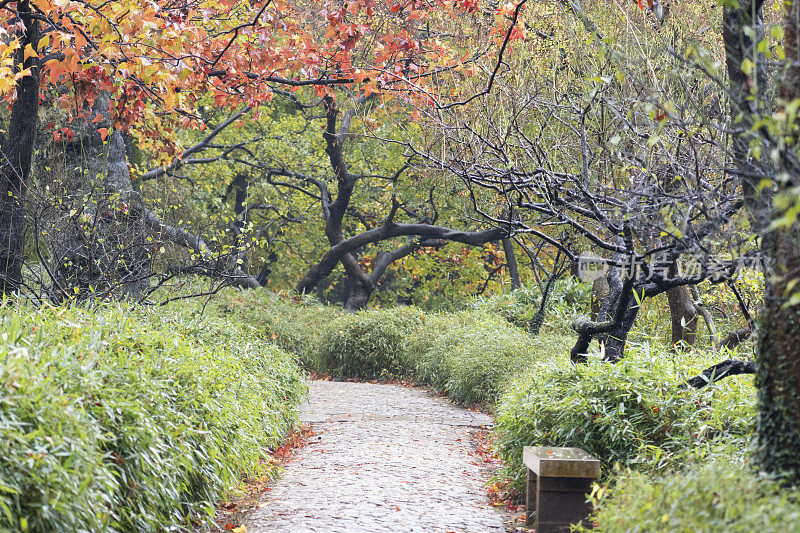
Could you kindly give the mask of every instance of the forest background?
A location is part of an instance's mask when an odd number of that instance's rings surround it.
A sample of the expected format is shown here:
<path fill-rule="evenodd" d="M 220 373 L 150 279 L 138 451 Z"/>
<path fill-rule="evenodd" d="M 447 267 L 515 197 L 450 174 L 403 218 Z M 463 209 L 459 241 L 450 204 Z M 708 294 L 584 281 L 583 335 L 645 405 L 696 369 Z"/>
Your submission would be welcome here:
<path fill-rule="evenodd" d="M 755 374 L 749 431 L 734 415 L 735 450 L 752 430 L 755 465 L 788 487 L 800 477 L 800 360 L 794 347 L 800 335 L 800 266 L 798 128 L 800 69 L 797 2 L 611 0 L 584 5 L 575 0 L 479 3 L 473 0 L 308 2 L 208 0 L 107 2 L 38 0 L 1 2 L 0 90 L 7 103 L 0 146 L 0 279 L 9 331 L 18 331 L 6 349 L 30 375 L 51 356 L 50 341 L 19 320 L 60 321 L 61 313 L 100 313 L 99 339 L 107 339 L 116 313 L 131 303 L 140 328 L 124 352 L 153 324 L 143 309 L 163 307 L 195 315 L 195 299 L 233 317 L 232 342 L 250 338 L 276 342 L 311 370 L 349 378 L 407 374 L 467 402 L 494 405 L 505 392 L 508 429 L 497 438 L 515 446 L 559 435 L 554 444 L 568 444 L 578 421 L 561 421 L 572 433 L 542 429 L 529 395 L 560 382 L 566 405 L 580 405 L 564 379 L 548 372 L 576 372 L 586 380 L 618 379 L 631 367 L 660 369 L 660 383 L 687 380 L 667 396 L 684 429 L 673 448 L 664 420 L 628 441 L 624 430 L 634 423 L 622 403 L 597 442 L 626 444 L 603 452 L 627 465 L 682 463 L 688 436 L 714 434 L 676 399 L 684 388 L 710 390 L 727 376 Z M 178 475 L 172 496 L 185 504 L 149 515 L 151 498 L 136 501 L 122 488 L 115 508 L 140 510 L 92 515 L 100 523 L 151 525 L 192 516 L 194 501 L 209 502 L 265 444 L 251 442 L 207 487 L 187 489 Z M 469 319 L 477 336 L 509 347 L 448 352 L 421 329 L 427 311 L 446 321 L 470 308 L 489 315 Z M 67 511 L 49 516 L 38 497 L 7 483 L 3 510 L 11 523 L 44 526 Z M 284 317 L 348 327 L 286 337 Z M 564 357 L 561 370 L 536 371 L 517 359 L 536 360 L 544 351 Z M 385 332 L 379 345 L 360 353 L 345 342 L 372 330 Z M 266 359 L 287 370 L 286 383 L 300 383 L 291 355 L 272 351 Z M 195 368 L 225 368 L 222 344 Z M 288 415 L 271 423 L 277 443 L 292 424 Z M 18 348 L 49 354 L 31 364 Z M 8 395 L 20 398 L 18 378 L 8 377 Z M 530 379 L 522 389 L 508 388 L 518 372 Z M 654 348 L 659 365 L 635 358 Z M 587 278 L 588 264 L 601 265 L 601 274 Z M 66 360 L 80 364 L 75 345 Z M 735 393 L 727 405 L 748 403 Z M 660 413 L 662 397 L 646 408 Z M 499 444 L 513 465 L 510 444 Z M 230 286 L 247 291 L 240 301 Z"/>

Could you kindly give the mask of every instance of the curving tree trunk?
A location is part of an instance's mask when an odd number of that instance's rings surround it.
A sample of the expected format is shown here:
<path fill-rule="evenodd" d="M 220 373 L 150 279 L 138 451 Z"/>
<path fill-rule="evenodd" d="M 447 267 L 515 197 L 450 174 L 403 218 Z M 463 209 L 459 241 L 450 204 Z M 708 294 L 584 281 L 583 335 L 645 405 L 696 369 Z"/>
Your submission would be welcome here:
<path fill-rule="evenodd" d="M 597 338 L 603 348 L 603 360 L 614 363 L 619 361 L 623 358 L 628 335 L 634 324 L 640 308 L 640 304 L 635 297 L 625 297 L 625 286 L 620 268 L 616 267 L 611 267 L 606 277 L 609 289 L 600 306 L 598 315 L 601 322 L 611 320 L 616 310 L 617 316 L 617 322 L 607 331 L 599 334 Z M 622 308 L 618 309 L 621 304 Z"/>

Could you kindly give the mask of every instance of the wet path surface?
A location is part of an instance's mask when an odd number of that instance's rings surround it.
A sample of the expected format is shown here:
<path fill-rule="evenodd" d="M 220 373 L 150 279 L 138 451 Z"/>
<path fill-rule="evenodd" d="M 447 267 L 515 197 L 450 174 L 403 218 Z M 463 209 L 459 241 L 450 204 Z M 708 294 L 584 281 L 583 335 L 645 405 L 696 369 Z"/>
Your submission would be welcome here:
<path fill-rule="evenodd" d="M 309 401 L 301 415 L 304 422 L 312 426 L 314 433 L 307 446 L 296 452 L 283 475 L 267 492 L 261 508 L 254 512 L 247 523 L 250 532 L 503 532 L 503 515 L 490 505 L 484 486 L 487 476 L 474 452 L 472 433 L 491 422 L 488 415 L 461 409 L 423 390 L 390 385 L 318 381 L 312 383 Z"/>

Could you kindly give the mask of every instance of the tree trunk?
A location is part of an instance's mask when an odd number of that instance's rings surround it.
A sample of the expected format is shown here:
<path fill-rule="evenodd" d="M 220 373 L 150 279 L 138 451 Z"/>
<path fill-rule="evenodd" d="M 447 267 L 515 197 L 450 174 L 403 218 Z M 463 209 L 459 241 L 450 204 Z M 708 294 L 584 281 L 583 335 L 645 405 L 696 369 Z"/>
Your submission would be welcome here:
<path fill-rule="evenodd" d="M 353 280 L 351 279 L 349 284 L 350 288 L 347 298 L 344 305 L 344 309 L 349 312 L 356 312 L 365 308 L 371 296 L 372 291 L 366 288 L 364 284 L 359 280 Z"/>
<path fill-rule="evenodd" d="M 540 333 L 541 328 L 544 323 L 551 293 L 552 286 L 557 278 L 555 268 L 549 278 L 542 293 L 539 307 L 530 320 L 528 329 L 530 336 L 535 337 Z"/>
<path fill-rule="evenodd" d="M 757 363 L 756 384 L 758 391 L 757 447 L 760 464 L 767 471 L 774 474 L 786 474 L 790 483 L 800 482 L 800 355 L 797 345 L 800 334 L 800 305 L 786 307 L 788 295 L 794 292 L 788 284 L 800 277 L 800 225 L 795 225 L 775 232 L 772 237 L 772 257 L 774 261 L 774 276 L 766 282 L 765 307 L 762 317 L 762 332 L 760 336 Z"/>
<path fill-rule="evenodd" d="M 758 405 L 756 437 L 759 463 L 769 473 L 786 476 L 785 481 L 790 484 L 800 483 L 800 353 L 796 344 L 800 338 L 800 305 L 787 306 L 787 300 L 799 289 L 791 287 L 800 277 L 800 226 L 795 219 L 791 225 L 780 227 L 763 239 L 762 249 L 773 259 L 773 274 L 765 277 L 765 305 L 762 317 L 762 332 L 759 339 L 758 365 L 755 380 L 758 391 Z M 787 1 L 787 14 L 785 28 L 785 50 L 789 65 L 781 89 L 781 96 L 784 104 L 800 99 L 800 0 Z M 784 192 L 800 185 L 800 167 L 796 158 L 798 143 L 795 131 L 793 140 L 784 149 L 781 171 L 789 179 L 781 183 L 780 187 Z M 779 212 L 772 215 L 777 218 L 785 213 Z"/>
<path fill-rule="evenodd" d="M 633 299 L 622 315 L 622 319 L 618 325 L 602 336 L 601 342 L 604 346 L 604 355 L 603 360 L 608 362 L 615 363 L 621 360 L 624 356 L 624 352 L 627 341 L 627 337 L 633 326 L 641 306 Z"/>
<path fill-rule="evenodd" d="M 133 189 L 128 168 L 125 140 L 121 132 L 114 128 L 110 105 L 110 94 L 102 91 L 97 97 L 91 110 L 92 117 L 98 114 L 103 118 L 96 124 L 78 120 L 72 130 L 73 140 L 58 145 L 48 138 L 38 170 L 57 197 L 52 203 L 41 207 L 41 237 L 46 243 L 53 265 L 53 293 L 58 299 L 67 298 L 137 297 L 150 284 L 150 243 L 147 239 L 148 210 L 144 209 L 140 195 Z M 109 133 L 105 141 L 98 130 L 105 127 Z"/>
<path fill-rule="evenodd" d="M 10 294 L 18 290 L 22 281 L 23 248 L 25 229 L 24 197 L 30 172 L 39 103 L 39 75 L 38 58 L 32 57 L 24 61 L 24 51 L 28 44 L 36 48 L 39 40 L 39 28 L 37 20 L 32 17 L 30 2 L 26 0 L 18 2 L 17 11 L 24 27 L 24 34 L 21 39 L 20 47 L 15 54 L 15 63 L 31 70 L 31 75 L 21 78 L 16 86 L 17 98 L 13 104 L 10 120 L 8 137 L 4 139 L 0 148 L 0 224 L 0 293 Z"/>
<path fill-rule="evenodd" d="M 671 319 L 671 342 L 674 349 L 687 348 L 695 344 L 698 324 L 698 313 L 693 300 L 688 286 L 679 286 L 666 291 Z"/>
<path fill-rule="evenodd" d="M 608 295 L 610 288 L 605 275 L 594 280 L 592 288 L 591 299 L 591 321 L 597 321 L 599 316 L 601 306 L 603 302 Z"/>
<path fill-rule="evenodd" d="M 588 349 L 592 339 L 596 337 L 604 353 L 603 360 L 614 364 L 623 358 L 628 335 L 634 324 L 640 308 L 634 289 L 634 280 L 628 278 L 623 280 L 621 269 L 617 266 L 611 266 L 605 277 L 608 287 L 608 291 L 597 312 L 597 320 L 590 320 L 585 317 L 578 318 L 573 324 L 573 328 L 579 335 L 571 351 L 570 357 L 573 363 L 586 363 Z M 615 254 L 612 260 L 616 263 L 620 262 L 623 254 Z"/>
<path fill-rule="evenodd" d="M 604 352 L 603 360 L 614 363 L 623 358 L 628 334 L 632 328 L 641 305 L 632 297 L 621 312 L 621 319 L 618 324 L 606 333 L 598 334 L 598 340 Z M 608 287 L 608 292 L 601 305 L 598 313 L 600 322 L 610 320 L 614 311 L 617 307 L 623 292 L 623 282 L 620 268 L 612 266 L 609 270 L 606 279 Z"/>
<path fill-rule="evenodd" d="M 519 289 L 521 285 L 518 266 L 516 259 L 512 239 L 507 238 L 502 240 L 502 244 L 509 276 L 511 281 L 512 290 Z"/>
<path fill-rule="evenodd" d="M 765 268 L 765 304 L 762 313 L 756 365 L 756 385 L 758 393 L 756 428 L 757 457 L 762 469 L 771 474 L 784 476 L 786 482 L 792 484 L 800 483 L 800 353 L 797 348 L 797 341 L 800 336 L 800 306 L 785 306 L 793 291 L 791 286 L 800 276 L 800 228 L 796 220 L 787 226 L 772 229 L 769 223 L 785 214 L 773 210 L 770 188 L 760 189 L 762 176 L 778 175 L 765 156 L 760 161 L 749 154 L 749 144 L 756 134 L 754 126 L 759 115 L 773 111 L 759 108 L 759 102 L 764 101 L 767 76 L 764 58 L 757 51 L 757 45 L 764 33 L 761 11 L 763 0 L 751 0 L 735 7 L 725 7 L 723 13 L 723 37 L 726 48 L 726 63 L 730 84 L 731 117 L 742 117 L 741 123 L 733 125 L 742 131 L 732 139 L 732 152 L 741 178 L 745 201 L 749 211 L 752 231 L 761 236 L 761 249 L 772 262 L 771 268 Z M 797 33 L 800 22 L 800 6 L 796 0 L 786 2 L 785 49 L 788 66 L 781 90 L 784 105 L 800 97 L 800 38 Z M 800 170 L 796 159 L 797 137 L 787 132 L 788 145 L 779 148 L 780 178 L 776 183 L 779 193 L 800 185 Z M 747 76 L 741 69 L 744 59 L 752 62 L 751 76 Z M 761 153 L 767 154 L 774 147 L 766 145 Z M 750 88 L 754 85 L 757 97 L 753 98 Z M 758 142 L 768 143 L 767 138 L 761 137 Z"/>

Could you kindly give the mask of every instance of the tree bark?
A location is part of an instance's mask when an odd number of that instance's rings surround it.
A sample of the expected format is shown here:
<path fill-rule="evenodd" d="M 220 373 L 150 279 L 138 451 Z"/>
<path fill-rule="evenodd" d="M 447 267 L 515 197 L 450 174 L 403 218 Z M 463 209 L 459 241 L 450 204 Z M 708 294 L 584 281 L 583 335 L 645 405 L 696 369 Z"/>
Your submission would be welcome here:
<path fill-rule="evenodd" d="M 751 229 L 762 236 L 761 249 L 772 261 L 771 269 L 765 269 L 765 304 L 762 314 L 757 356 L 756 385 L 758 392 L 758 406 L 756 424 L 756 445 L 759 464 L 767 473 L 782 476 L 788 484 L 800 483 L 800 353 L 797 348 L 797 341 L 800 337 L 800 305 L 786 306 L 793 291 L 791 286 L 800 276 L 800 227 L 796 220 L 778 228 L 770 228 L 770 222 L 785 215 L 772 209 L 771 195 L 759 192 L 762 175 L 776 175 L 765 161 L 758 161 L 748 153 L 749 142 L 756 133 L 753 126 L 763 111 L 758 105 L 766 85 L 766 70 L 763 59 L 756 51 L 756 46 L 764 32 L 761 12 L 762 0 L 751 0 L 736 7 L 725 7 L 723 19 L 723 37 L 726 47 L 726 61 L 730 85 L 731 116 L 741 116 L 742 134 L 734 136 L 733 149 L 751 219 Z M 797 0 L 790 0 L 786 2 L 785 49 L 788 66 L 781 88 L 783 104 L 800 98 L 800 38 L 798 30 L 800 23 L 800 5 Z M 779 193 L 800 185 L 800 170 L 796 159 L 797 137 L 787 132 L 788 145 L 780 148 L 780 173 L 776 183 Z M 744 59 L 753 60 L 755 77 L 747 77 L 741 68 Z M 769 144 L 770 140 L 763 134 L 759 141 Z M 756 83 L 755 98 L 750 88 Z"/>
<path fill-rule="evenodd" d="M 759 337 L 756 382 L 758 392 L 757 433 L 757 448 L 760 465 L 767 471 L 774 474 L 785 474 L 789 483 L 800 483 L 800 355 L 797 344 L 800 337 L 800 305 L 786 306 L 789 295 L 794 293 L 789 284 L 800 277 L 800 225 L 795 224 L 790 227 L 775 231 L 771 240 L 774 275 L 766 280 L 765 308 L 762 317 L 762 333 Z"/>
<path fill-rule="evenodd" d="M 786 483 L 795 485 L 800 483 L 800 352 L 796 346 L 800 335 L 800 304 L 788 305 L 788 299 L 798 291 L 793 285 L 800 277 L 800 227 L 795 216 L 792 223 L 773 230 L 771 235 L 764 239 L 764 248 L 773 260 L 772 276 L 765 276 L 765 304 L 762 319 L 763 334 L 759 338 L 758 366 L 755 380 L 758 391 L 758 406 L 756 438 L 759 461 L 762 467 L 770 473 L 785 476 Z M 800 0 L 791 0 L 786 3 L 787 13 L 785 24 L 785 48 L 788 65 L 780 94 L 784 105 L 800 99 Z M 798 147 L 797 133 L 787 132 L 787 137 L 792 139 L 781 157 L 781 170 L 780 191 L 788 191 L 800 186 L 800 164 L 797 159 Z M 772 218 L 783 216 L 784 212 L 776 212 Z"/>
<path fill-rule="evenodd" d="M 604 360 L 612 363 L 620 360 L 623 356 L 628 333 L 632 327 L 639 310 L 639 305 L 634 294 L 634 280 L 630 278 L 623 280 L 618 266 L 611 266 L 606 277 L 609 283 L 610 290 L 608 296 L 604 300 L 599 313 L 600 321 L 593 321 L 583 317 L 577 318 L 572 327 L 578 334 L 578 338 L 571 351 L 571 359 L 573 363 L 586 363 L 588 349 L 592 339 L 596 336 L 604 350 Z M 615 253 L 615 260 L 619 259 L 620 255 Z"/>
<path fill-rule="evenodd" d="M 687 348 L 695 344 L 698 324 L 698 313 L 689 289 L 686 285 L 670 289 L 666 291 L 671 319 L 671 343 L 674 349 Z"/>
<path fill-rule="evenodd" d="M 756 365 L 754 361 L 749 361 L 729 359 L 720 363 L 718 363 L 708 368 L 696 376 L 686 380 L 686 385 L 699 389 L 730 376 L 746 374 L 754 374 L 756 371 Z"/>
<path fill-rule="evenodd" d="M 15 63 L 31 70 L 31 75 L 21 78 L 16 86 L 17 97 L 13 104 L 10 120 L 8 137 L 4 139 L 0 148 L 0 204 L 0 293 L 11 294 L 18 290 L 22 281 L 23 251 L 25 228 L 24 200 L 30 173 L 34 141 L 38 116 L 39 94 L 39 73 L 38 58 L 32 57 L 24 60 L 24 50 L 29 44 L 35 49 L 39 40 L 39 22 L 33 18 L 30 1 L 19 1 L 16 9 L 25 31 L 20 40 L 20 46 L 15 55 Z"/>
<path fill-rule="evenodd" d="M 615 324 L 608 330 L 599 334 L 597 338 L 602 348 L 604 361 L 615 363 L 623 358 L 628 334 L 632 328 L 639 311 L 640 306 L 635 297 L 625 295 L 625 290 L 620 268 L 616 267 L 611 267 L 606 278 L 609 289 L 608 293 L 600 307 L 599 313 L 600 321 L 611 320 L 617 308 Z"/>
<path fill-rule="evenodd" d="M 597 321 L 599 316 L 601 306 L 603 302 L 608 295 L 610 288 L 605 275 L 594 280 L 592 288 L 591 299 L 591 321 Z"/>
<path fill-rule="evenodd" d="M 546 283 L 541 296 L 539 307 L 530 320 L 528 330 L 529 334 L 533 337 L 537 336 L 540 332 L 541 328 L 544 323 L 553 285 L 557 279 L 562 275 L 557 269 L 557 265 L 555 265 Z"/>
<path fill-rule="evenodd" d="M 518 266 L 513 246 L 513 242 L 510 238 L 501 239 L 508 271 L 511 282 L 512 290 L 519 289 L 521 285 Z"/>

